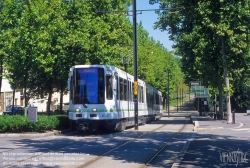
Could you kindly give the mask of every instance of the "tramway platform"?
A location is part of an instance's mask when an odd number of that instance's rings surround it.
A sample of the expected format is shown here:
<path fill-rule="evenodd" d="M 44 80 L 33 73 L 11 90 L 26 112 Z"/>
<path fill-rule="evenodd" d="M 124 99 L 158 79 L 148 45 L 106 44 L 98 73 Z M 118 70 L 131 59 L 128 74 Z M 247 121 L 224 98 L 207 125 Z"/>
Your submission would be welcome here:
<path fill-rule="evenodd" d="M 194 131 L 198 131 L 213 130 L 218 130 L 230 128 L 240 128 L 244 126 L 244 121 L 238 120 L 238 121 L 236 120 L 241 118 L 239 116 L 238 119 L 236 115 L 236 119 L 235 124 L 231 123 L 228 123 L 227 120 L 216 120 L 209 116 L 201 116 L 197 115 L 199 114 L 195 115 L 194 114 L 190 116 L 192 121 L 194 125 Z M 238 116 L 242 115 L 244 114 L 238 114 Z"/>

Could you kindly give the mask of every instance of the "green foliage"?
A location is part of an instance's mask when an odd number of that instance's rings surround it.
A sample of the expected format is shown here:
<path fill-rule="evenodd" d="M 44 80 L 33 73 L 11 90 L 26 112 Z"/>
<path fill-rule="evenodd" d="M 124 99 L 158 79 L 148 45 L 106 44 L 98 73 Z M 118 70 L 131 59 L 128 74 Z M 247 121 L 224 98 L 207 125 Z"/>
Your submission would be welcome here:
<path fill-rule="evenodd" d="M 102 64 L 113 65 L 122 68 L 121 61 L 122 56 L 129 57 L 131 56 L 132 47 L 121 47 L 125 45 L 132 45 L 132 26 L 128 17 L 122 12 L 103 12 L 106 11 L 126 11 L 131 4 L 131 0 L 119 0 L 115 1 L 105 0 L 99 0 L 91 1 L 87 0 L 71 1 L 66 2 L 59 0 L 46 1 L 42 0 L 30 1 L 22 1 L 0 0 L 3 5 L 0 15 L 1 20 L 0 25 L 0 56 L 3 52 L 4 58 L 4 67 L 8 73 L 6 75 L 13 87 L 28 88 L 28 97 L 38 96 L 42 98 L 48 94 L 48 106 L 47 111 L 49 111 L 51 96 L 54 91 L 61 91 L 61 93 L 66 90 L 69 68 L 74 65 L 79 64 Z M 167 91 L 167 70 L 170 71 L 170 79 L 171 97 L 173 97 L 177 87 L 183 83 L 183 74 L 180 68 L 180 62 L 158 42 L 153 39 L 143 28 L 141 24 L 138 24 L 138 75 L 140 79 L 144 80 L 159 89 L 166 97 Z M 133 75 L 133 62 L 131 61 L 128 67 L 128 71 Z M 52 129 L 44 124 L 40 123 L 39 128 Z M 32 129 L 39 129 L 34 125 L 28 125 Z M 48 122 L 45 118 L 41 118 L 44 122 Z"/>
<path fill-rule="evenodd" d="M 174 1 L 170 0 L 149 0 L 150 3 L 159 3 L 160 8 L 168 8 L 168 10 L 160 10 L 156 12 L 158 14 L 159 18 L 154 27 L 167 31 L 170 35 L 169 38 L 175 41 L 175 50 L 177 54 L 182 56 L 182 70 L 185 74 L 186 82 L 194 80 L 202 81 L 206 87 L 220 87 L 221 83 L 217 81 L 223 81 L 225 68 L 229 70 L 230 83 L 232 84 L 232 92 L 239 90 L 238 87 L 244 86 L 249 78 L 249 64 L 250 60 L 249 50 L 250 46 L 249 35 L 250 12 L 249 8 L 250 0 L 240 1 L 188 1 L 178 0 Z M 226 57 L 223 62 L 222 55 L 222 39 L 224 39 Z M 239 101 L 238 96 L 234 98 Z M 181 9 L 177 7 L 183 7 Z"/>
<path fill-rule="evenodd" d="M 138 77 L 143 80 L 160 90 L 163 94 L 165 98 L 166 96 L 168 91 L 167 90 L 167 79 L 168 81 L 167 75 L 167 71 L 169 71 L 170 78 L 170 98 L 174 97 L 177 87 L 178 87 L 184 82 L 183 79 L 183 74 L 181 71 L 178 60 L 158 42 L 157 42 L 151 37 L 149 37 L 149 33 L 143 29 L 143 27 L 141 23 L 138 26 L 138 68 L 139 66 L 138 73 Z"/>
<path fill-rule="evenodd" d="M 51 116 L 39 115 L 38 118 L 38 122 L 30 122 L 27 117 L 28 116 L 12 115 L 0 115 L 0 132 L 41 132 L 49 130 L 58 129 L 67 129 L 68 127 L 68 116 L 64 115 L 55 115 Z"/>

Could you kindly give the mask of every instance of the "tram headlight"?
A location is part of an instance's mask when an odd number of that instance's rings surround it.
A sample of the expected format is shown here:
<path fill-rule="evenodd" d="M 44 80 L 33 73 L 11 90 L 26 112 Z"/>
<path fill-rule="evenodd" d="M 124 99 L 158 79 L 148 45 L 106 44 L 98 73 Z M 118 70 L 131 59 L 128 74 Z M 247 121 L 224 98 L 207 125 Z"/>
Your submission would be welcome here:
<path fill-rule="evenodd" d="M 78 108 L 75 109 L 76 112 L 80 112 L 80 109 Z"/>
<path fill-rule="evenodd" d="M 92 110 L 93 112 L 97 112 L 97 108 L 93 108 Z"/>

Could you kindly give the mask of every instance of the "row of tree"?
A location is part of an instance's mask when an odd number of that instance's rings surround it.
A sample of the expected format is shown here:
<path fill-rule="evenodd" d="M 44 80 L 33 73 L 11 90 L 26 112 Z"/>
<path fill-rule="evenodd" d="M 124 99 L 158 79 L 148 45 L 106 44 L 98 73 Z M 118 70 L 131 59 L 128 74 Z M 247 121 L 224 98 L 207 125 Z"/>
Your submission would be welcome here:
<path fill-rule="evenodd" d="M 168 31 L 171 39 L 175 41 L 176 52 L 183 56 L 182 61 L 183 64 L 182 69 L 185 74 L 186 81 L 194 80 L 198 80 L 202 81 L 204 86 L 208 87 L 215 92 L 214 94 L 220 94 L 220 111 L 222 117 L 223 101 L 223 94 L 225 94 L 224 98 L 228 114 L 231 114 L 230 95 L 233 95 L 233 101 L 240 107 L 245 107 L 250 104 L 249 80 L 250 60 L 250 39 L 250 0 L 244 0 L 240 1 L 236 0 L 218 0 L 208 1 L 158 0 L 150 0 L 150 4 L 159 3 L 160 8 L 164 10 L 157 11 L 159 18 L 155 26 L 159 29 Z"/>
<path fill-rule="evenodd" d="M 49 109 L 52 93 L 56 91 L 61 91 L 61 97 L 60 102 L 62 110 L 62 95 L 66 91 L 69 68 L 74 65 L 79 64 L 105 64 L 112 65 L 123 68 L 121 62 L 122 56 L 126 58 L 130 57 L 131 55 L 133 41 L 132 26 L 130 21 L 125 12 L 115 12 L 118 11 L 128 11 L 128 7 L 132 4 L 130 0 L 97 0 L 93 1 L 89 0 L 69 1 L 63 0 L 38 0 L 34 1 L 26 0 L 0 0 L 0 57 L 1 73 L 8 78 L 13 88 L 25 88 L 25 107 L 30 97 L 38 96 L 42 98 L 48 95 L 48 103 L 47 112 Z M 167 92 L 167 71 L 170 71 L 170 79 L 171 97 L 174 97 L 175 89 L 183 83 L 183 76 L 180 67 L 176 58 L 159 43 L 152 38 L 140 23 L 138 26 L 138 77 L 153 85 L 163 92 L 165 99 Z M 133 59 L 128 65 L 128 72 L 133 73 Z"/>

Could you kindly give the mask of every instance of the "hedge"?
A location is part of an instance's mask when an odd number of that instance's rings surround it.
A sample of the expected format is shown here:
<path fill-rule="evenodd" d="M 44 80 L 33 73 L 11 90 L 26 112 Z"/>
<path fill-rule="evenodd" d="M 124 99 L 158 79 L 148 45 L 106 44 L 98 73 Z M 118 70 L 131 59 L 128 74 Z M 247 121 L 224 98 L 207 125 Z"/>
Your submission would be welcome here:
<path fill-rule="evenodd" d="M 67 129 L 69 125 L 68 124 L 68 116 L 66 115 L 54 115 L 48 116 L 42 115 L 38 115 L 38 121 L 36 122 L 31 122 L 29 121 L 27 116 L 15 115 L 0 115 L 0 132 L 44 132 L 49 130 L 60 129 Z"/>

